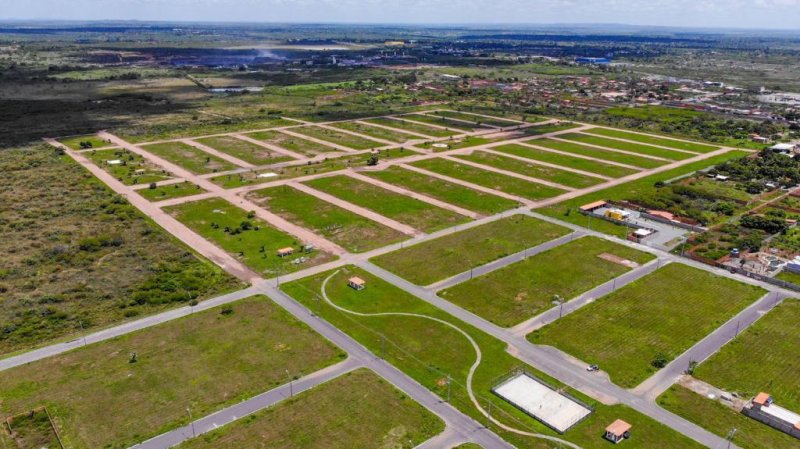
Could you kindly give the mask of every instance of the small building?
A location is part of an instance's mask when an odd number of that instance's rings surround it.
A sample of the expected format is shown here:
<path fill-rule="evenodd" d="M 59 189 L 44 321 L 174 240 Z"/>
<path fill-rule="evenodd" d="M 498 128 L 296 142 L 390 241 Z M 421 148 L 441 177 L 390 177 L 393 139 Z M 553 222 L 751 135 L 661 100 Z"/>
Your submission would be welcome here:
<path fill-rule="evenodd" d="M 120 165 L 122 164 L 122 160 L 116 159 L 112 160 L 108 160 L 105 162 L 109 165 Z"/>
<path fill-rule="evenodd" d="M 762 392 L 757 395 L 742 409 L 742 413 L 751 418 L 794 437 L 800 439 L 800 414 L 776 405 L 772 396 L 764 392 Z"/>
<path fill-rule="evenodd" d="M 784 143 L 779 143 L 770 147 L 770 150 L 787 155 L 791 155 L 795 151 L 796 147 L 794 144 Z"/>
<path fill-rule="evenodd" d="M 357 291 L 363 290 L 364 289 L 366 285 L 366 281 L 358 277 L 353 277 L 348 280 L 348 286 L 352 288 Z"/>
<path fill-rule="evenodd" d="M 674 214 L 671 213 L 666 211 L 658 210 L 648 210 L 647 213 L 653 216 L 659 217 L 668 220 L 672 221 L 676 221 L 675 218 Z"/>
<path fill-rule="evenodd" d="M 278 257 L 284 257 L 289 256 L 293 254 L 294 250 L 292 247 L 286 247 L 278 250 L 277 253 Z"/>
<path fill-rule="evenodd" d="M 630 434 L 631 424 L 617 418 L 612 424 L 607 427 L 605 431 L 604 438 L 616 444 L 617 444 L 626 439 L 630 438 Z"/>
<path fill-rule="evenodd" d="M 616 220 L 621 221 L 627 220 L 631 215 L 628 211 L 621 209 L 611 209 L 607 211 L 605 215 L 609 218 Z"/>
<path fill-rule="evenodd" d="M 597 201 L 595 202 L 589 203 L 582 206 L 580 208 L 581 211 L 589 213 L 594 211 L 607 205 L 607 201 Z"/>

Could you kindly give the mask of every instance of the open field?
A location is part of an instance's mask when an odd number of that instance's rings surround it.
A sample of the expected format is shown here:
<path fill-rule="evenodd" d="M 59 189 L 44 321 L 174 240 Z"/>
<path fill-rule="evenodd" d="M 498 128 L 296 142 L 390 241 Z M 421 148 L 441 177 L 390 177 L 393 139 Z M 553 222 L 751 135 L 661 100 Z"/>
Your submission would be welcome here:
<path fill-rule="evenodd" d="M 719 388 L 738 393 L 742 397 L 751 397 L 763 391 L 772 394 L 778 404 L 792 410 L 800 411 L 800 376 L 796 376 L 800 366 L 796 352 L 800 344 L 800 335 L 797 331 L 797 324 L 800 320 L 800 302 L 794 299 L 787 299 L 733 340 L 695 370 L 694 376 Z"/>
<path fill-rule="evenodd" d="M 445 426 L 437 416 L 418 404 L 384 380 L 366 369 L 360 369 L 337 378 L 235 423 L 179 445 L 179 449 L 199 449 L 272 447 L 286 449 L 326 449 L 383 448 L 410 449 L 443 431 Z"/>
<path fill-rule="evenodd" d="M 411 135 L 374 126 L 367 125 L 355 122 L 341 122 L 330 125 L 338 128 L 358 133 L 364 135 L 390 141 L 398 143 L 403 143 L 409 140 L 419 139 Z"/>
<path fill-rule="evenodd" d="M 455 130 L 463 132 L 470 132 L 479 129 L 486 129 L 478 125 L 449 119 L 445 117 L 440 117 L 432 115 L 425 115 L 420 113 L 418 114 L 414 114 L 404 115 L 399 118 L 406 120 L 408 120 L 425 124 L 425 123 L 445 127 L 451 130 Z"/>
<path fill-rule="evenodd" d="M 313 126 L 292 128 L 292 132 L 298 133 L 357 150 L 363 150 L 377 148 L 384 146 L 382 143 L 357 136 L 324 128 Z"/>
<path fill-rule="evenodd" d="M 522 161 L 490 153 L 479 151 L 475 151 L 468 155 L 460 155 L 454 156 L 457 158 L 524 175 L 560 184 L 564 186 L 576 188 L 586 188 L 604 182 L 603 179 L 597 178 Z"/>
<path fill-rule="evenodd" d="M 529 335 L 529 340 L 536 344 L 551 345 L 588 363 L 597 363 L 619 386 L 634 387 L 658 369 L 682 353 L 734 315 L 765 294 L 765 290 L 680 264 L 672 263 L 636 281 Z"/>
<path fill-rule="evenodd" d="M 168 142 L 164 143 L 147 145 L 142 147 L 145 150 L 184 168 L 195 174 L 203 174 L 234 169 L 237 167 L 229 162 L 207 153 L 201 150 L 181 142 Z"/>
<path fill-rule="evenodd" d="M 415 146 L 419 148 L 430 149 L 436 152 L 438 152 L 464 148 L 482 145 L 494 142 L 500 139 L 495 139 L 471 136 L 461 138 L 448 140 L 439 142 L 427 142 Z"/>
<path fill-rule="evenodd" d="M 58 436 L 53 429 L 53 425 L 46 409 L 42 407 L 11 417 L 4 417 L 2 427 L 0 431 L 0 444 L 4 448 L 60 448 L 62 447 Z M 7 434 L 10 428 L 11 435 Z"/>
<path fill-rule="evenodd" d="M 333 242 L 338 244 L 350 252 L 363 252 L 403 240 L 407 237 L 398 231 L 380 224 L 288 186 L 281 186 L 254 191 L 249 194 L 248 198 L 262 205 L 274 213 L 292 222 L 309 229 Z"/>
<path fill-rule="evenodd" d="M 247 136 L 257 140 L 263 141 L 277 146 L 309 157 L 313 157 L 322 153 L 339 151 L 336 148 L 320 144 L 310 140 L 303 139 L 276 131 L 265 131 L 247 134 Z"/>
<path fill-rule="evenodd" d="M 800 449 L 800 440 L 770 427 L 733 410 L 726 406 L 696 393 L 680 385 L 675 385 L 659 397 L 657 401 L 660 406 L 692 422 L 721 437 L 726 438 L 733 427 L 737 429 L 733 440 L 734 444 L 744 449 Z"/>
<path fill-rule="evenodd" d="M 264 297 L 254 297 L 230 305 L 201 312 L 154 327 L 5 371 L 0 378 L 1 411 L 4 416 L 20 413 L 45 405 L 54 419 L 66 446 L 72 448 L 124 448 L 187 422 L 186 407 L 196 416 L 203 416 L 221 408 L 270 389 L 286 381 L 286 370 L 296 376 L 307 374 L 335 362 L 345 356 L 328 342 Z"/>
<path fill-rule="evenodd" d="M 524 261 L 516 263 L 442 291 L 438 295 L 500 326 L 511 327 L 554 306 L 553 298 L 556 294 L 566 301 L 630 270 L 627 266 L 601 258 L 601 255 L 611 255 L 640 264 L 652 260 L 655 256 L 595 237 L 584 237 L 539 254 Z"/>
<path fill-rule="evenodd" d="M 171 177 L 168 172 L 147 160 L 139 155 L 124 149 L 108 149 L 110 150 L 91 151 L 84 154 L 98 166 L 108 172 L 121 182 L 127 185 L 131 185 L 161 181 Z"/>
<path fill-rule="evenodd" d="M 420 314 L 450 323 L 468 334 L 480 349 L 481 359 L 472 381 L 472 389 L 484 410 L 492 403 L 492 416 L 507 425 L 527 431 L 555 435 L 550 429 L 491 393 L 499 378 L 517 369 L 523 369 L 558 388 L 596 407 L 595 412 L 586 420 L 567 432 L 563 437 L 587 449 L 603 449 L 609 444 L 602 438 L 603 429 L 616 418 L 622 418 L 634 425 L 637 447 L 645 449 L 693 449 L 701 446 L 666 427 L 625 407 L 608 407 L 598 404 L 530 367 L 525 365 L 507 353 L 505 344 L 356 267 L 344 267 L 331 278 L 326 287 L 327 297 L 338 306 L 361 313 L 379 313 L 396 312 Z M 451 405 L 483 423 L 487 422 L 467 396 L 466 375 L 476 358 L 476 352 L 465 336 L 454 329 L 422 317 L 399 316 L 359 317 L 336 310 L 320 297 L 320 285 L 330 276 L 329 272 L 281 285 L 284 290 L 326 321 L 330 322 L 443 398 L 449 396 Z M 552 449 L 554 442 L 509 433 L 490 423 L 489 428 L 520 449 Z M 347 287 L 347 278 L 356 275 L 367 281 L 367 287 L 360 292 Z M 452 380 L 448 389 L 448 375 Z"/>
<path fill-rule="evenodd" d="M 399 167 L 393 166 L 381 171 L 362 172 L 367 176 L 414 191 L 481 214 L 490 215 L 517 207 L 519 204 L 514 201 L 471 189 L 466 187 Z"/>
<path fill-rule="evenodd" d="M 491 148 L 492 150 L 530 159 L 584 171 L 601 174 L 609 177 L 618 178 L 639 172 L 636 170 L 600 162 L 542 150 L 521 145 L 510 144 Z"/>
<path fill-rule="evenodd" d="M 681 160 L 693 157 L 691 153 L 686 153 L 664 149 L 643 144 L 627 142 L 604 137 L 578 133 L 561 134 L 559 138 L 577 142 L 637 153 L 659 157 L 672 160 Z"/>
<path fill-rule="evenodd" d="M 372 262 L 418 285 L 427 285 L 503 257 L 540 244 L 567 234 L 569 229 L 524 215 L 516 215 L 502 219 L 373 258 Z"/>
<path fill-rule="evenodd" d="M 257 118 L 247 117 L 243 119 L 233 121 L 229 120 L 209 120 L 209 123 L 198 123 L 190 113 L 184 120 L 175 120 L 175 116 L 170 116 L 159 122 L 145 127 L 131 127 L 116 131 L 115 134 L 132 143 L 142 143 L 152 141 L 200 136 L 231 132 L 250 130 L 261 130 L 284 126 L 294 125 L 296 123 L 280 118 Z"/>
<path fill-rule="evenodd" d="M 593 128 L 584 132 L 591 134 L 635 141 L 643 143 L 663 146 L 701 153 L 705 153 L 717 150 L 719 147 L 700 143 L 680 141 L 650 135 L 646 135 L 628 132 L 620 130 L 603 128 Z"/>
<path fill-rule="evenodd" d="M 439 116 L 446 117 L 467 121 L 474 122 L 478 124 L 493 125 L 491 126 L 506 127 L 520 125 L 520 123 L 502 119 L 497 117 L 493 118 L 465 113 L 461 112 L 444 110 L 445 111 L 437 111 L 431 114 Z"/>
<path fill-rule="evenodd" d="M 800 285 L 800 274 L 787 271 L 783 270 L 774 278 L 788 282 L 794 283 Z"/>
<path fill-rule="evenodd" d="M 410 164 L 411 165 L 447 176 L 459 179 L 503 192 L 532 200 L 547 198 L 559 195 L 566 191 L 547 186 L 480 169 L 470 166 L 443 159 L 428 159 Z"/>
<path fill-rule="evenodd" d="M 372 123 L 408 131 L 431 137 L 447 137 L 459 134 L 456 132 L 432 127 L 419 123 L 387 118 L 366 119 L 365 122 Z"/>
<path fill-rule="evenodd" d="M 0 252 L 4 255 L 0 273 L 0 294 L 3 306 L 0 310 L 0 354 L 26 349 L 120 322 L 132 317 L 156 312 L 193 299 L 201 300 L 237 287 L 239 283 L 210 262 L 199 258 L 142 215 L 122 198 L 114 194 L 68 156 L 61 156 L 48 145 L 24 149 L 8 149 L 0 152 L 0 170 L 4 175 L 4 188 L 0 192 L 0 232 L 9 238 L 0 239 Z"/>
<path fill-rule="evenodd" d="M 229 136 L 220 136 L 218 137 L 212 137 L 196 140 L 200 143 L 254 165 L 264 165 L 277 163 L 292 160 L 293 158 L 246 141 Z"/>
<path fill-rule="evenodd" d="M 93 134 L 89 134 L 87 135 L 82 135 L 63 138 L 59 138 L 58 141 L 63 144 L 74 150 L 80 150 L 90 148 L 100 148 L 112 145 L 108 141 L 104 140 Z M 83 142 L 84 146 L 81 145 Z"/>
<path fill-rule="evenodd" d="M 203 193 L 205 192 L 205 190 L 187 181 L 179 183 L 157 186 L 154 188 L 147 188 L 136 191 L 143 197 L 151 201 L 160 201 L 168 199 L 188 196 Z"/>
<path fill-rule="evenodd" d="M 572 129 L 582 126 L 577 124 L 568 122 L 562 122 L 560 123 L 546 124 L 528 127 L 519 131 L 526 135 L 531 136 L 535 136 Z"/>
<path fill-rule="evenodd" d="M 587 156 L 607 161 L 615 162 L 638 167 L 645 169 L 652 169 L 667 164 L 668 162 L 657 160 L 604 150 L 579 144 L 579 143 L 560 141 L 548 139 L 536 139 L 527 141 L 527 143 L 564 152 Z"/>
<path fill-rule="evenodd" d="M 312 188 L 325 192 L 351 203 L 357 205 L 425 232 L 431 232 L 466 222 L 470 219 L 456 213 L 429 204 L 344 175 L 320 178 L 304 183 Z"/>
<path fill-rule="evenodd" d="M 333 256 L 315 249 L 308 254 L 303 248 L 304 243 L 276 228 L 222 199 L 215 198 L 193 202 L 171 207 L 165 209 L 187 226 L 233 255 L 257 272 L 269 277 L 309 267 L 332 260 Z M 293 255 L 285 257 L 278 257 L 277 250 L 291 246 L 295 251 Z"/>

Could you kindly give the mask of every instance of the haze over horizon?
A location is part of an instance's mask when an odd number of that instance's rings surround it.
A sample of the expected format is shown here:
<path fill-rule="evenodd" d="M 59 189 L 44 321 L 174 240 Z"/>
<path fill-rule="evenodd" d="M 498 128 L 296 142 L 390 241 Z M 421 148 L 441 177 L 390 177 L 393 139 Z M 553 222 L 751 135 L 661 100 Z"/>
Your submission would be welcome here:
<path fill-rule="evenodd" d="M 26 2 L 14 0 L 0 0 L 0 20 L 130 20 L 155 21 L 269 22 L 360 23 L 391 24 L 615 24 L 650 26 L 760 29 L 795 30 L 800 20 L 800 0 L 599 0 L 590 2 L 577 0 L 482 0 L 460 1 L 430 0 L 196 0 L 75 0 L 68 3 L 58 0 L 37 0 Z"/>

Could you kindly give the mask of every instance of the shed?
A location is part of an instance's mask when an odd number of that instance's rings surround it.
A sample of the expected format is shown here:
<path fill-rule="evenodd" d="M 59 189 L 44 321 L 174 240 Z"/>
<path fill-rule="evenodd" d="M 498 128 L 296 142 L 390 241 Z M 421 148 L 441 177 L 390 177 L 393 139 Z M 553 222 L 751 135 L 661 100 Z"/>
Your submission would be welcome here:
<path fill-rule="evenodd" d="M 355 290 L 359 291 L 364 289 L 366 285 L 366 281 L 358 277 L 353 277 L 348 280 L 348 286 L 354 289 Z"/>
<path fill-rule="evenodd" d="M 764 392 L 760 392 L 753 400 L 753 403 L 762 406 L 768 406 L 772 404 L 773 403 L 773 399 L 769 394 Z"/>
<path fill-rule="evenodd" d="M 580 207 L 581 210 L 585 212 L 590 212 L 599 208 L 603 207 L 607 205 L 607 202 L 603 201 L 598 201 L 590 203 L 584 205 Z"/>
<path fill-rule="evenodd" d="M 292 247 L 287 247 L 277 250 L 277 253 L 278 257 L 285 257 L 293 254 L 294 250 Z"/>
<path fill-rule="evenodd" d="M 631 424 L 617 418 L 612 424 L 607 427 L 605 431 L 604 438 L 616 444 L 620 443 L 622 440 L 630 438 L 630 434 Z"/>

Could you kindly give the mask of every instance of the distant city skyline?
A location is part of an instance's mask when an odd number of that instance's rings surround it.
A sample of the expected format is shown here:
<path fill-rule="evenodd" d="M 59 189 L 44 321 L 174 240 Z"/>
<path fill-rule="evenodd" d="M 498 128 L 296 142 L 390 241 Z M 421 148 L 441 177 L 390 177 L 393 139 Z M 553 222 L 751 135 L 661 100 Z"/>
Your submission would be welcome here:
<path fill-rule="evenodd" d="M 429 24 L 481 24 L 485 23 L 532 24 L 578 24 L 611 23 L 652 26 L 763 29 L 800 29 L 800 0 L 521 0 L 223 0 L 72 0 L 68 2 L 61 0 L 0 0 L 0 20 L 111 20 L 267 22 L 364 23 Z"/>

